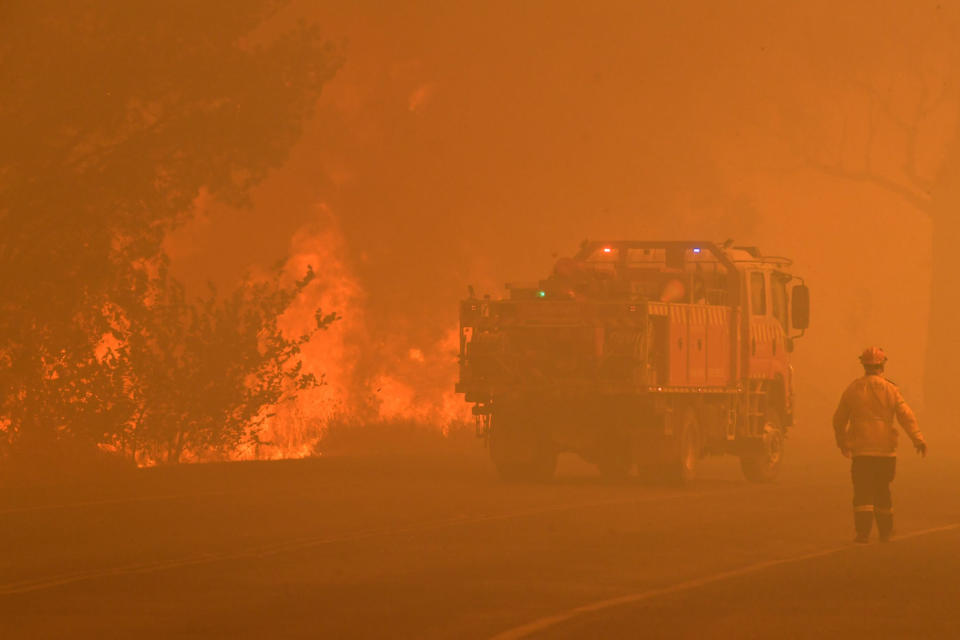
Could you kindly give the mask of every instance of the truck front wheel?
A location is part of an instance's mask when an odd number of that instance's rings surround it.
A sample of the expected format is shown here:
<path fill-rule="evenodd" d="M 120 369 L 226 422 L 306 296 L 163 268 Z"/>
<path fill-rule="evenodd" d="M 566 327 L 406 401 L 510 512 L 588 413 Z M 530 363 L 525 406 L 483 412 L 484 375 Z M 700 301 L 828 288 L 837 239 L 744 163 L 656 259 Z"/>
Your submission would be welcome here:
<path fill-rule="evenodd" d="M 765 483 L 772 482 L 777 476 L 782 459 L 784 442 L 780 419 L 776 412 L 772 412 L 766 417 L 763 435 L 756 449 L 740 456 L 742 472 L 748 481 L 756 483 Z"/>

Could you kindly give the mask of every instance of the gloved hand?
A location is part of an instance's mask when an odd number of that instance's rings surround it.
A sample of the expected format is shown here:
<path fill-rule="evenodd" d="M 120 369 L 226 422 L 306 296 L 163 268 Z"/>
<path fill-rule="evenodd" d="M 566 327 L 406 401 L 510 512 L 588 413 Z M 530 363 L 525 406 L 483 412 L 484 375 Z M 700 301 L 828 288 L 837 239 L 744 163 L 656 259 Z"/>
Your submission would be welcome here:
<path fill-rule="evenodd" d="M 845 447 L 840 447 L 840 451 L 843 456 L 847 458 L 851 458 L 851 452 L 849 448 Z"/>
<path fill-rule="evenodd" d="M 927 448 L 927 444 L 923 441 L 918 441 L 914 443 L 917 453 L 924 457 L 926 456 Z"/>

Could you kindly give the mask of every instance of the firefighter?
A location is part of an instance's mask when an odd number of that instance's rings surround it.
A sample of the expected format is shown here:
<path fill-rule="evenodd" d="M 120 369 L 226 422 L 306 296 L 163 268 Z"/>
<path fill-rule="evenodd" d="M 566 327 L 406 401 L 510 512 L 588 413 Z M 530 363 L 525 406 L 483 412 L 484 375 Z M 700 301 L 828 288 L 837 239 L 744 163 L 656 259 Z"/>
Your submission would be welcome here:
<path fill-rule="evenodd" d="M 879 347 L 869 347 L 859 356 L 866 374 L 851 383 L 842 396 L 832 421 L 837 445 L 844 456 L 852 459 L 851 471 L 854 493 L 853 504 L 857 543 L 868 543 L 874 518 L 876 520 L 879 538 L 883 542 L 889 541 L 893 532 L 893 516 L 890 486 L 895 474 L 897 438 L 898 434 L 893 423 L 896 419 L 921 456 L 926 456 L 927 446 L 915 416 L 895 384 L 886 379 L 883 374 L 887 356 Z"/>

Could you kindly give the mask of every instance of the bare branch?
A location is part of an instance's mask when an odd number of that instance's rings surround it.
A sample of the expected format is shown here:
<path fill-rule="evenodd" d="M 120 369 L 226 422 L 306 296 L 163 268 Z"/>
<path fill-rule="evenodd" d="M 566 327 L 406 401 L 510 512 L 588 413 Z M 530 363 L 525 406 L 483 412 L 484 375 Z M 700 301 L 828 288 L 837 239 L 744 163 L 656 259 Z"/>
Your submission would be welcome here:
<path fill-rule="evenodd" d="M 874 101 L 871 101 L 869 112 L 867 139 L 864 145 L 864 158 L 863 165 L 867 172 L 872 172 L 872 158 L 875 145 L 877 129 L 876 122 L 876 106 Z"/>
<path fill-rule="evenodd" d="M 871 129 L 869 136 L 867 153 L 871 153 L 875 132 L 875 112 L 879 111 L 891 125 L 905 136 L 904 162 L 902 168 L 904 175 L 912 184 L 914 190 L 925 192 L 931 187 L 933 180 L 921 175 L 917 167 L 918 152 L 921 124 L 939 105 L 943 99 L 942 94 L 931 101 L 928 97 L 926 88 L 917 103 L 913 119 L 909 120 L 895 110 L 892 105 L 892 96 L 895 88 L 893 82 L 883 93 L 868 82 L 849 76 L 848 83 L 862 91 L 869 97 L 871 105 L 870 109 Z M 869 172 L 869 159 L 865 164 Z"/>
<path fill-rule="evenodd" d="M 918 131 L 914 131 L 907 142 L 908 149 L 906 153 L 905 162 L 903 167 L 904 175 L 919 189 L 925 192 L 932 188 L 933 180 L 920 175 L 917 168 L 917 160 L 919 141 Z"/>
<path fill-rule="evenodd" d="M 850 85 L 860 90 L 870 98 L 871 102 L 886 118 L 894 127 L 908 134 L 918 126 L 920 118 L 920 113 L 915 121 L 911 122 L 907 120 L 893 109 L 889 95 L 893 93 L 892 85 L 886 92 L 887 95 L 882 95 L 880 91 L 870 83 L 852 76 L 848 76 L 847 81 Z"/>
<path fill-rule="evenodd" d="M 858 182 L 869 183 L 885 190 L 901 198 L 912 206 L 928 215 L 932 215 L 931 206 L 931 199 L 928 192 L 911 188 L 886 176 L 866 170 L 858 170 L 848 169 L 841 166 L 827 163 L 808 157 L 809 166 L 813 167 L 825 174 L 830 176 Z"/>

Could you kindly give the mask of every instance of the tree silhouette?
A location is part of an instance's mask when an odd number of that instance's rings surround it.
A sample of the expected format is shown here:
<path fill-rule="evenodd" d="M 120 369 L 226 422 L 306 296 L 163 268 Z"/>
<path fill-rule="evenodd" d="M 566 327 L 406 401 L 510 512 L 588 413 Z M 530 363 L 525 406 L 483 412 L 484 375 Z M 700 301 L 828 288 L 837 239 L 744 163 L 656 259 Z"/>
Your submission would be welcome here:
<path fill-rule="evenodd" d="M 827 88 L 843 106 L 828 116 L 822 113 L 819 127 L 797 129 L 802 138 L 794 143 L 807 165 L 838 179 L 871 185 L 903 201 L 929 220 L 932 236 L 932 276 L 924 382 L 926 405 L 929 414 L 946 417 L 951 401 L 951 373 L 960 356 L 960 275 L 954 262 L 960 237 L 960 53 L 955 47 L 956 37 L 948 38 L 946 47 L 924 42 L 925 33 L 911 33 L 886 41 L 896 48 L 896 61 L 872 69 L 856 68 L 847 60 L 837 59 L 831 69 L 820 69 L 821 78 L 833 79 L 835 85 Z M 956 33 L 956 25 L 945 24 L 946 31 Z M 831 127 L 823 122 L 832 119 L 840 121 Z"/>

